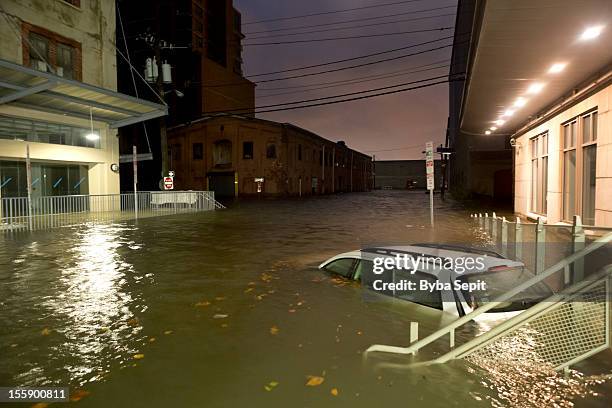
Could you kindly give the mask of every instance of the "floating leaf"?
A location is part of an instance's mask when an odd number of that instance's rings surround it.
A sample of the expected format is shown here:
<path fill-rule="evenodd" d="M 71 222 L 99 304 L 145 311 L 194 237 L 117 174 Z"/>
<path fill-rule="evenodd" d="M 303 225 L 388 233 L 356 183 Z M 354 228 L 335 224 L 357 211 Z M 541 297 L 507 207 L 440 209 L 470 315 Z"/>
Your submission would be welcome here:
<path fill-rule="evenodd" d="M 143 354 L 139 353 L 141 354 L 136 354 L 132 357 L 135 359 L 140 360 L 138 359 L 142 359 L 144 358 L 144 354 Z"/>
<path fill-rule="evenodd" d="M 70 401 L 76 402 L 89 395 L 90 395 L 90 392 L 89 391 L 81 390 L 77 390 L 73 392 L 70 392 Z"/>
<path fill-rule="evenodd" d="M 269 392 L 273 390 L 279 383 L 276 381 L 272 381 L 266 385 L 265 384 L 264 389 Z"/>
<path fill-rule="evenodd" d="M 215 314 L 213 317 L 213 319 L 223 319 L 228 317 L 230 315 L 224 314 Z"/>
<path fill-rule="evenodd" d="M 138 318 L 133 318 L 129 320 L 128 321 L 127 323 L 132 326 L 135 326 L 139 324 L 139 322 Z"/>
<path fill-rule="evenodd" d="M 357 331 L 356 334 L 358 335 L 362 335 L 363 333 L 361 331 Z"/>
<path fill-rule="evenodd" d="M 47 336 L 47 335 L 51 334 L 51 330 L 47 328 L 44 328 L 41 332 L 42 335 Z"/>
<path fill-rule="evenodd" d="M 169 335 L 173 333 L 173 331 L 171 330 L 168 330 L 164 331 L 164 333 L 165 335 Z"/>
<path fill-rule="evenodd" d="M 279 328 L 276 326 L 272 326 L 270 329 L 270 334 L 275 335 L 277 335 L 279 332 Z"/>
<path fill-rule="evenodd" d="M 151 337 L 150 339 L 149 337 L 149 342 L 151 342 L 151 343 L 156 341 L 156 338 L 155 337 Z"/>
<path fill-rule="evenodd" d="M 202 307 L 209 306 L 211 303 L 208 301 L 203 301 L 196 303 L 195 306 L 198 307 Z"/>
<path fill-rule="evenodd" d="M 220 327 L 225 328 L 229 326 L 227 323 L 224 323 L 220 325 L 222 326 Z"/>
<path fill-rule="evenodd" d="M 316 376 L 307 376 L 308 379 L 306 383 L 306 386 L 317 386 L 321 385 L 324 381 L 324 377 Z"/>
<path fill-rule="evenodd" d="M 294 313 L 297 311 L 294 309 L 289 309 L 288 312 L 290 313 Z"/>
<path fill-rule="evenodd" d="M 332 388 L 330 392 L 332 394 L 330 395 L 337 396 L 338 396 L 339 392 L 337 388 Z"/>
<path fill-rule="evenodd" d="M 222 301 L 226 299 L 227 298 L 223 296 L 219 296 L 215 298 L 215 300 L 220 301 Z"/>
<path fill-rule="evenodd" d="M 247 288 L 244 292 L 244 293 L 248 293 L 254 290 L 254 288 L 251 287 Z"/>

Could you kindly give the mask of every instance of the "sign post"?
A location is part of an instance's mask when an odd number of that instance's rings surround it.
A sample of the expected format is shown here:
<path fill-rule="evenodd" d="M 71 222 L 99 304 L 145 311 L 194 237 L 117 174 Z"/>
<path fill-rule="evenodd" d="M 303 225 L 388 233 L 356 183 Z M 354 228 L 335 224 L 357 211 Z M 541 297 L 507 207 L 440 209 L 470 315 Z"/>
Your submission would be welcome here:
<path fill-rule="evenodd" d="M 134 196 L 134 204 L 135 218 L 138 218 L 138 204 L 137 183 L 137 163 L 138 161 L 137 148 L 134 144 L 133 147 L 133 176 L 134 182 L 133 180 Z"/>
<path fill-rule="evenodd" d="M 435 185 L 434 178 L 434 173 L 433 142 L 427 142 L 425 151 L 426 155 L 426 166 L 427 188 L 429 190 L 430 200 L 430 222 L 432 229 L 434 226 L 433 198 L 434 189 Z"/>
<path fill-rule="evenodd" d="M 28 224 L 30 232 L 33 226 L 33 218 L 32 220 L 33 215 L 32 194 L 32 176 L 30 154 L 30 150 L 29 145 L 26 145 L 26 168 L 27 190 L 28 212 Z"/>

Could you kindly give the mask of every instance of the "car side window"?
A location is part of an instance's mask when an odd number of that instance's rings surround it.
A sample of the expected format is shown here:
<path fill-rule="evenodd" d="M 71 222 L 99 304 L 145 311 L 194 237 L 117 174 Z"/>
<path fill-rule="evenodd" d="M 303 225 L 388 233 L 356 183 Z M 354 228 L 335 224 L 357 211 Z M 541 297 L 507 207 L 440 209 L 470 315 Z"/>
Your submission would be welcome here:
<path fill-rule="evenodd" d="M 373 268 L 373 262 L 368 260 L 359 260 L 355 270 L 355 273 L 353 279 L 357 280 L 361 280 L 363 276 L 367 276 L 372 274 Z"/>
<path fill-rule="evenodd" d="M 429 285 L 434 284 L 438 280 L 435 276 L 425 273 L 417 271 L 413 274 L 408 271 L 400 270 L 401 271 L 396 270 L 394 276 L 395 276 L 394 281 L 397 282 L 404 280 L 414 283 L 415 290 L 395 291 L 395 297 L 405 300 L 437 309 L 443 310 L 442 295 L 441 291 L 435 289 L 431 291 L 427 289 L 421 290 L 421 281 L 426 281 Z"/>
<path fill-rule="evenodd" d="M 331 262 L 324 267 L 325 270 L 329 272 L 341 275 L 347 278 L 351 278 L 354 267 L 356 260 L 355 258 L 341 258 Z"/>

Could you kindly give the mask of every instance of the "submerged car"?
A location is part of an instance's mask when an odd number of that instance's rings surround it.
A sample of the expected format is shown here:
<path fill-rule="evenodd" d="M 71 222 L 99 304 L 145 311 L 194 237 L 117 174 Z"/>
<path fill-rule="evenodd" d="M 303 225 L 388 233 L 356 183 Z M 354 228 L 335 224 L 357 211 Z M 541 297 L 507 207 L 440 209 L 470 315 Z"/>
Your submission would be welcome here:
<path fill-rule="evenodd" d="M 495 252 L 484 249 L 459 246 L 432 244 L 414 244 L 407 246 L 396 246 L 367 248 L 339 254 L 322 263 L 319 269 L 354 280 L 360 281 L 367 290 L 443 311 L 459 317 L 498 297 L 535 276 L 522 263 L 508 259 Z M 541 282 L 532 286 L 505 302 L 489 310 L 484 315 L 495 314 L 500 317 L 502 313 L 511 315 L 528 308 L 552 295 L 551 289 L 545 284 Z M 465 268 L 465 262 L 470 259 L 472 268 Z M 401 267 L 401 262 L 406 261 L 403 266 L 410 265 L 408 269 Z"/>

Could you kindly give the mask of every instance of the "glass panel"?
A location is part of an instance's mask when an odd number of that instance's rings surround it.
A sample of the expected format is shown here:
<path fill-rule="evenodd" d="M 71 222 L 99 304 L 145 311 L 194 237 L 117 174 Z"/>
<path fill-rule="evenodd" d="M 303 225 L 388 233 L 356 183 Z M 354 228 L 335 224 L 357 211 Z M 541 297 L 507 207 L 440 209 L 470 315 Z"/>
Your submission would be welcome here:
<path fill-rule="evenodd" d="M 538 155 L 538 147 L 537 138 L 534 138 L 530 140 L 531 148 L 531 156 L 532 158 L 536 158 Z"/>
<path fill-rule="evenodd" d="M 583 149 L 583 159 L 582 200 L 582 204 L 583 214 L 582 212 L 583 223 L 589 225 L 594 225 L 595 219 L 595 202 L 596 180 L 596 145 L 592 145 Z"/>
<path fill-rule="evenodd" d="M 353 258 L 341 258 L 333 261 L 324 267 L 325 270 L 334 273 L 341 275 L 345 277 L 350 277 L 355 259 Z"/>
<path fill-rule="evenodd" d="M 592 115 L 592 140 L 595 141 L 597 140 L 597 125 L 598 113 L 596 112 L 595 111 Z"/>
<path fill-rule="evenodd" d="M 592 125 L 591 121 L 591 117 L 592 116 L 588 115 L 583 117 L 583 126 L 582 128 L 583 132 L 583 136 L 582 143 L 587 143 L 591 141 L 591 129 Z"/>
<path fill-rule="evenodd" d="M 0 115 L 0 139 L 16 140 L 77 146 L 96 148 L 100 148 L 100 139 L 92 140 L 87 140 L 87 135 L 91 133 L 91 128 L 83 128 L 66 125 Z M 100 135 L 100 129 L 94 129 L 95 134 Z"/>
<path fill-rule="evenodd" d="M 575 121 L 570 124 L 571 131 L 570 133 L 571 137 L 570 142 L 571 144 L 567 147 L 572 147 L 576 146 L 577 125 L 577 122 Z"/>
<path fill-rule="evenodd" d="M 538 201 L 538 160 L 532 160 L 532 164 L 531 185 L 532 185 L 531 194 L 532 199 L 531 202 L 531 212 L 538 212 L 539 208 Z"/>
<path fill-rule="evenodd" d="M 548 136 L 547 134 L 543 134 L 541 137 L 541 154 L 543 155 L 547 155 L 548 153 Z"/>
<path fill-rule="evenodd" d="M 49 61 L 49 40 L 46 38 L 36 34 L 30 33 L 29 37 L 30 47 L 29 51 L 30 65 L 33 68 L 42 71 L 47 71 L 47 66 L 45 61 Z"/>
<path fill-rule="evenodd" d="M 548 171 L 548 158 L 543 156 L 541 163 L 541 178 L 539 183 L 541 187 L 540 198 L 541 202 L 540 211 L 541 214 L 547 214 L 547 193 Z"/>
<path fill-rule="evenodd" d="M 74 48 L 70 46 L 62 44 L 58 44 L 57 49 L 57 54 L 56 58 L 57 64 L 57 74 L 65 78 L 72 79 L 74 78 L 73 66 L 73 62 Z"/>
<path fill-rule="evenodd" d="M 80 165 L 43 164 L 34 162 L 32 165 L 32 197 L 67 195 L 75 195 L 88 194 L 88 167 Z M 1 161 L 0 164 L 0 185 L 1 195 L 3 198 L 12 197 L 27 197 L 27 176 L 24 162 Z"/>
<path fill-rule="evenodd" d="M 398 298 L 441 310 L 443 309 L 441 291 L 437 290 L 421 290 L 421 281 L 426 281 L 430 284 L 436 284 L 437 278 L 431 275 L 425 273 L 419 272 L 412 273 L 404 270 L 395 270 L 394 277 L 394 282 L 399 283 L 403 281 L 412 282 L 416 290 L 396 291 L 394 295 Z"/>
<path fill-rule="evenodd" d="M 575 197 L 576 153 L 575 149 L 564 153 L 564 167 L 563 190 L 563 219 L 570 222 L 575 214 L 575 207 L 574 203 Z"/>

